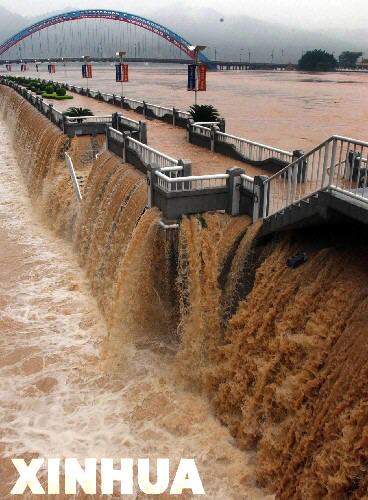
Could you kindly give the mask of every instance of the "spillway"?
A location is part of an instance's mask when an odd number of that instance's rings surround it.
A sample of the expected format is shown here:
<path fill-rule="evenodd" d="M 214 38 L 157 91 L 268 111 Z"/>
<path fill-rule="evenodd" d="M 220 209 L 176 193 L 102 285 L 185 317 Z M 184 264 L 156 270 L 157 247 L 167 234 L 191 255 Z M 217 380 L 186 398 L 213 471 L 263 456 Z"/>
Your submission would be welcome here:
<path fill-rule="evenodd" d="M 4 291 L 1 381 L 3 457 L 20 455 L 97 456 L 169 456 L 176 460 L 183 455 L 196 456 L 209 499 L 263 498 L 276 492 L 278 498 L 362 498 L 367 490 L 367 371 L 368 275 L 366 241 L 352 231 L 348 242 L 334 231 L 294 233 L 260 242 L 256 238 L 259 227 L 246 218 L 214 213 L 183 218 L 178 231 L 164 232 L 158 224 L 159 211 L 146 208 L 146 179 L 108 151 L 100 154 L 95 162 L 78 164 L 81 150 L 91 147 L 77 139 L 70 141 L 10 89 L 0 89 L 2 159 L 1 164 L 0 213 L 4 244 Z M 75 160 L 83 188 L 83 203 L 76 201 L 62 152 L 68 150 Z M 286 267 L 286 258 L 306 248 L 309 262 L 296 270 Z M 13 255 L 11 274 L 5 262 Z"/>

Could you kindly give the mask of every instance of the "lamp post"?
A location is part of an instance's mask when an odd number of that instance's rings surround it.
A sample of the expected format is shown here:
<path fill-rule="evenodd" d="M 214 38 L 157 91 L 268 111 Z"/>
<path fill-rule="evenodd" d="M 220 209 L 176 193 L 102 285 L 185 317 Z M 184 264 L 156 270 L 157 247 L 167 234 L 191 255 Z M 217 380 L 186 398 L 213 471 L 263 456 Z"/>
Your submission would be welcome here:
<path fill-rule="evenodd" d="M 124 51 L 115 52 L 117 57 L 118 55 L 121 67 L 121 72 L 122 70 L 122 66 L 124 61 L 124 57 L 126 54 L 126 52 Z M 124 92 L 123 79 L 124 81 L 123 74 L 121 76 L 121 106 L 123 107 Z"/>
<path fill-rule="evenodd" d="M 201 45 L 197 45 L 195 46 L 190 46 L 188 47 L 190 51 L 194 53 L 195 67 L 196 84 L 195 87 L 195 105 L 197 105 L 198 82 L 198 77 L 199 55 L 201 51 L 205 50 L 208 46 Z"/>

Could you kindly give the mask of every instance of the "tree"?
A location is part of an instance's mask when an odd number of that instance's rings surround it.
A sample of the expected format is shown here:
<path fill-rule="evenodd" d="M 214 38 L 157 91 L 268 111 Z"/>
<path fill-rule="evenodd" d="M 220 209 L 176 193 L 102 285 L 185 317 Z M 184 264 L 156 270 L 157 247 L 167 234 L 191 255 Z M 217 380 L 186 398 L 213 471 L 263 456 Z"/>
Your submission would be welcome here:
<path fill-rule="evenodd" d="M 339 57 L 339 66 L 342 68 L 355 68 L 358 60 L 361 57 L 363 53 L 362 52 L 358 52 L 344 51 Z"/>
<path fill-rule="evenodd" d="M 317 49 L 312 51 L 307 51 L 298 62 L 298 69 L 304 71 L 334 71 L 337 65 L 337 61 L 333 55 L 321 49 Z"/>
<path fill-rule="evenodd" d="M 216 122 L 219 118 L 219 114 L 218 110 L 211 105 L 194 105 L 190 107 L 189 112 L 192 118 L 196 122 Z"/>

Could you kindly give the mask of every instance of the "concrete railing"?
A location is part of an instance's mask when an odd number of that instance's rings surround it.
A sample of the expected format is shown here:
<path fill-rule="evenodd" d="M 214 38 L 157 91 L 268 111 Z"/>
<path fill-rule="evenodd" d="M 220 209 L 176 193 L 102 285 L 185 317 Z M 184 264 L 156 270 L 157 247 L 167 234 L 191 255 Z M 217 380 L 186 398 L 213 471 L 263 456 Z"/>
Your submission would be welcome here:
<path fill-rule="evenodd" d="M 232 148 L 247 161 L 261 163 L 273 158 L 288 164 L 292 162 L 293 158 L 293 153 L 288 151 L 283 150 L 235 136 L 220 132 L 216 132 L 216 143 L 229 145 Z"/>
<path fill-rule="evenodd" d="M 123 99 L 120 95 L 105 93 L 95 89 L 86 89 L 80 86 L 57 82 L 50 80 L 43 80 L 44 83 L 48 83 L 62 85 L 69 91 L 73 91 L 79 94 L 103 101 L 110 104 L 142 114 L 146 117 L 150 117 L 156 119 L 181 127 L 186 128 L 188 120 L 192 117 L 190 115 L 187 111 L 178 110 L 174 107 L 167 107 L 145 102 L 144 100 L 138 100 L 124 97 Z"/>
<path fill-rule="evenodd" d="M 255 200 L 252 178 L 245 176 L 244 170 L 236 167 L 227 170 L 225 174 L 218 174 L 198 176 L 186 175 L 184 169 L 182 174 L 172 178 L 165 172 L 155 167 L 151 167 L 147 169 L 148 207 L 157 206 L 162 212 L 165 220 L 170 221 L 178 218 L 186 214 L 193 214 L 216 210 L 224 211 L 232 215 L 244 214 L 253 216 Z"/>
<path fill-rule="evenodd" d="M 219 130 L 218 124 L 208 123 L 199 124 L 189 120 L 188 125 L 188 141 L 195 144 L 215 152 L 221 153 L 248 164 L 261 167 L 274 173 L 292 162 L 294 158 L 294 153 L 276 148 L 252 141 L 227 134 Z"/>
<path fill-rule="evenodd" d="M 229 177 L 229 174 L 218 174 L 198 176 L 177 177 L 173 178 L 169 177 L 159 170 L 155 170 L 155 175 L 157 176 L 157 180 L 156 184 L 164 191 L 167 193 L 182 191 L 194 191 L 206 189 L 210 189 L 222 187 L 226 187 L 226 182 Z"/>
<path fill-rule="evenodd" d="M 66 122 L 69 123 L 101 123 L 110 124 L 111 126 L 112 120 L 112 116 L 110 115 L 100 116 L 96 116 L 92 115 L 94 116 L 80 116 L 76 117 L 66 116 Z"/>
<path fill-rule="evenodd" d="M 131 164 L 147 175 L 147 191 L 148 206 L 157 206 L 161 211 L 165 220 L 176 219 L 183 215 L 188 214 L 202 213 L 211 210 L 220 210 L 225 211 L 233 215 L 244 214 L 252 215 L 254 211 L 255 198 L 253 190 L 255 184 L 250 177 L 246 176 L 244 170 L 236 167 L 230 169 L 224 174 L 197 176 L 192 176 L 191 162 L 187 160 L 178 160 L 162 153 L 146 145 L 131 136 L 132 131 L 120 131 L 108 125 L 111 117 L 105 116 L 103 125 L 106 133 L 107 149 L 121 157 L 123 161 Z M 52 105 L 46 105 L 41 99 L 34 96 L 25 89 L 13 84 L 24 97 L 32 101 L 37 108 L 52 120 L 63 120 L 63 126 L 78 127 L 96 126 L 94 119 L 99 117 L 80 117 L 84 123 L 78 123 L 78 118 L 68 119 L 58 111 L 53 109 Z M 77 177 L 74 170 L 70 156 L 66 155 L 66 161 L 77 198 L 81 201 L 81 194 Z M 120 124 L 136 127 L 141 122 L 128 123 L 124 121 L 125 117 L 114 114 L 113 120 L 121 119 Z"/>
<path fill-rule="evenodd" d="M 143 121 L 137 121 L 126 117 L 119 113 L 113 113 L 112 118 L 112 127 L 121 132 L 130 131 L 134 137 L 138 139 L 142 144 L 147 144 L 148 140 L 147 135 L 147 124 Z"/>

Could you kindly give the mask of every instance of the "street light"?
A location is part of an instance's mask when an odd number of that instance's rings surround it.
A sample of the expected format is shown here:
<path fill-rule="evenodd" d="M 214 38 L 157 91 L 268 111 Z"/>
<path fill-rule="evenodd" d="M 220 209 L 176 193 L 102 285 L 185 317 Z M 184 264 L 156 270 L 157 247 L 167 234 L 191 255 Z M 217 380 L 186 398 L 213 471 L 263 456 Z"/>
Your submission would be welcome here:
<path fill-rule="evenodd" d="M 198 69 L 199 55 L 201 51 L 205 50 L 208 46 L 200 45 L 191 45 L 187 47 L 190 51 L 194 53 L 195 67 L 196 84 L 195 87 L 195 105 L 197 105 L 198 81 Z"/>
<path fill-rule="evenodd" d="M 122 68 L 124 57 L 126 54 L 126 52 L 124 51 L 118 51 L 120 52 L 116 52 L 116 56 L 118 56 L 120 61 L 121 69 L 122 72 L 123 68 Z M 123 81 L 123 75 L 121 75 L 121 106 L 123 107 L 124 92 Z"/>

